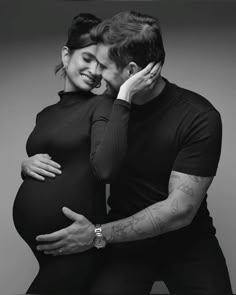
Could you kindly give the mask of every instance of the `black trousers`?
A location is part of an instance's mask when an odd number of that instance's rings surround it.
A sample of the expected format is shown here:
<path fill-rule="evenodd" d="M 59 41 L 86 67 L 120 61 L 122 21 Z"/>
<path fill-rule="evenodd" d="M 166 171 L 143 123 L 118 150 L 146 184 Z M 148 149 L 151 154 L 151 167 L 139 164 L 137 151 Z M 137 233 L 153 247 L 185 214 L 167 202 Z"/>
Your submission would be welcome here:
<path fill-rule="evenodd" d="M 215 236 L 211 236 L 192 239 L 188 241 L 170 241 L 157 245 L 155 250 L 154 245 L 148 246 L 149 242 L 142 241 L 111 246 L 107 254 L 107 261 L 102 270 L 101 268 L 98 275 L 91 289 L 91 295 L 120 295 L 133 294 L 146 295 L 150 293 L 153 284 L 158 278 L 164 281 L 171 294 L 197 294 L 195 295 L 207 294 L 211 295 L 216 294 L 232 294 L 230 281 L 225 259 L 218 242 Z"/>
<path fill-rule="evenodd" d="M 91 284 L 98 272 L 100 267 L 105 260 L 102 256 L 106 253 L 99 253 L 94 247 L 88 251 L 82 253 L 67 255 L 58 256 L 46 255 L 35 251 L 35 254 L 39 262 L 40 266 L 39 272 L 31 284 L 26 294 L 55 295 L 88 295 Z"/>

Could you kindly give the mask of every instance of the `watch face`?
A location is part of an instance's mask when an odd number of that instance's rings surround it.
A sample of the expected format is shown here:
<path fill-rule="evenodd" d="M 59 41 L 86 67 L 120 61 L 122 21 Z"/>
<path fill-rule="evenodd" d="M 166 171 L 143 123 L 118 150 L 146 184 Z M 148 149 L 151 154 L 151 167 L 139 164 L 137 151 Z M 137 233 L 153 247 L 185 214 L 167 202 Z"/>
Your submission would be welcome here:
<path fill-rule="evenodd" d="M 104 248 L 106 246 L 106 242 L 104 238 L 102 237 L 96 237 L 94 241 L 94 246 L 99 249 L 100 248 Z"/>

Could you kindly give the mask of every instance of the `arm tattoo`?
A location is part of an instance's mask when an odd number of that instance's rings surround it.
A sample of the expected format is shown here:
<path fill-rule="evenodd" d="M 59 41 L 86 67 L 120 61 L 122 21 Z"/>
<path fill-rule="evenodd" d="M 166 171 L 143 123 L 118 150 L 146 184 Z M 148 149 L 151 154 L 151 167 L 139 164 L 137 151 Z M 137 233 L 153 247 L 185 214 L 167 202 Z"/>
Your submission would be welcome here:
<path fill-rule="evenodd" d="M 154 234 L 157 235 L 159 235 L 161 232 L 160 228 L 160 224 L 158 224 L 158 223 L 153 216 L 150 209 L 148 208 L 145 209 L 145 210 L 147 213 L 150 219 L 154 230 Z"/>
<path fill-rule="evenodd" d="M 174 215 L 178 212 L 178 201 L 179 200 L 175 199 L 171 202 L 171 214 Z"/>
<path fill-rule="evenodd" d="M 136 233 L 134 234 L 140 237 L 145 237 L 147 236 L 147 232 L 144 231 L 138 227 L 138 224 L 146 219 L 146 214 L 141 215 L 143 216 L 134 216 L 130 217 L 125 223 L 124 221 L 112 226 L 111 237 L 111 241 L 114 240 L 127 240 L 129 237 L 131 232 L 132 232 Z"/>
<path fill-rule="evenodd" d="M 179 174 L 172 172 L 172 173 L 169 180 L 168 189 L 169 194 L 171 194 L 174 190 L 176 186 L 177 182 L 181 181 L 181 176 Z"/>
<path fill-rule="evenodd" d="M 174 173 L 172 173 L 170 177 L 171 178 L 180 179 L 182 177 L 178 174 Z"/>
<path fill-rule="evenodd" d="M 155 214 L 153 217 L 153 213 L 152 215 L 151 211 L 157 211 L 156 214 L 158 211 L 162 211 L 160 209 L 166 205 L 162 203 L 157 203 L 153 205 L 149 208 L 145 208 L 148 209 L 151 215 L 153 218 L 154 223 L 156 228 L 158 228 L 158 235 L 161 234 L 167 230 L 168 226 L 167 222 L 163 221 L 158 212 L 159 215 Z"/>
<path fill-rule="evenodd" d="M 193 181 L 197 183 L 201 183 L 204 182 L 204 178 L 199 176 L 189 175 L 189 178 Z"/>
<path fill-rule="evenodd" d="M 174 186 L 175 187 L 173 183 L 170 181 L 169 180 L 168 189 L 170 195 L 174 190 Z"/>
<path fill-rule="evenodd" d="M 158 210 L 156 211 L 160 210 L 163 206 L 166 206 L 162 203 L 157 203 L 153 205 L 152 206 L 152 210 Z"/>
<path fill-rule="evenodd" d="M 186 184 L 183 183 L 176 188 L 181 191 L 190 196 L 194 196 L 194 193 L 192 188 Z"/>

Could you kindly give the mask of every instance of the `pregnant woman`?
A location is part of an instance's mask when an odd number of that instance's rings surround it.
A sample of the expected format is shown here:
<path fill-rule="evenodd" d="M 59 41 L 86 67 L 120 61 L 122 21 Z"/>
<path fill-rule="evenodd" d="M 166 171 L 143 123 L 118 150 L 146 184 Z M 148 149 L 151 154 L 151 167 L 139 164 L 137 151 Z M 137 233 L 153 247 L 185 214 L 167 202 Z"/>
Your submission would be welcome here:
<path fill-rule="evenodd" d="M 60 101 L 54 105 L 47 107 L 37 115 L 36 125 L 27 142 L 26 148 L 29 157 L 38 153 L 49 154 L 53 160 L 60 163 L 63 173 L 55 179 L 47 179 L 43 182 L 26 177 L 19 190 L 14 203 L 13 212 L 14 221 L 17 231 L 30 247 L 38 260 L 41 269 L 27 292 L 29 293 L 56 292 L 85 291 L 99 263 L 98 259 L 102 258 L 95 248 L 85 253 L 62 257 L 50 257 L 39 253 L 36 249 L 36 242 L 35 237 L 46 232 L 51 232 L 69 225 L 69 221 L 62 212 L 62 207 L 66 206 L 84 214 L 96 224 L 104 222 L 106 217 L 105 194 L 105 186 L 94 175 L 101 179 L 107 180 L 111 175 L 110 168 L 113 163 L 113 174 L 120 164 L 116 165 L 110 152 L 103 149 L 112 145 L 106 145 L 106 136 L 102 137 L 107 119 L 111 109 L 113 100 L 95 96 L 89 91 L 101 81 L 101 74 L 95 57 L 96 46 L 89 37 L 89 30 L 100 22 L 96 17 L 86 14 L 81 14 L 75 18 L 69 31 L 68 42 L 62 50 L 62 65 L 58 67 L 64 70 L 65 77 L 64 90 L 59 93 Z M 122 101 L 114 106 L 114 115 L 119 117 L 128 112 L 128 106 Z M 122 157 L 122 151 L 120 150 L 118 162 Z M 115 133 L 115 126 L 110 126 Z M 117 136 L 113 140 L 120 140 Z M 109 125 L 106 132 L 109 133 Z"/>
<path fill-rule="evenodd" d="M 118 99 L 113 100 L 105 96 L 95 96 L 89 91 L 100 83 L 101 77 L 101 71 L 96 59 L 96 45 L 91 41 L 89 31 L 101 21 L 94 16 L 89 14 L 80 14 L 74 18 L 68 33 L 68 40 L 62 51 L 62 63 L 57 67 L 57 71 L 62 69 L 64 76 L 64 91 L 59 92 L 59 102 L 44 109 L 37 115 L 35 128 L 30 135 L 26 145 L 28 157 L 38 154 L 44 155 L 44 162 L 54 164 L 54 171 L 60 172 L 56 168 L 56 163 L 60 163 L 62 173 L 54 178 L 47 178 L 43 181 L 32 177 L 25 177 L 16 197 L 13 208 L 13 218 L 17 231 L 30 247 L 39 262 L 39 272 L 26 293 L 43 293 L 68 294 L 73 292 L 77 294 L 86 294 L 90 283 L 104 259 L 105 252 L 98 251 L 95 247 L 85 252 L 72 255 L 53 256 L 44 254 L 36 249 L 36 236 L 58 230 L 72 224 L 61 211 L 64 206 L 84 215 L 95 224 L 105 223 L 106 216 L 105 187 L 104 182 L 108 182 L 116 176 L 122 164 L 126 150 L 126 130 L 121 126 L 126 126 L 129 118 L 129 104 L 126 97 L 126 91 L 135 86 L 130 83 L 119 92 Z M 146 78 L 149 74 L 150 66 L 141 71 Z M 139 80 L 138 87 L 145 87 L 145 78 L 143 84 Z M 36 171 L 40 174 L 40 168 Z"/>

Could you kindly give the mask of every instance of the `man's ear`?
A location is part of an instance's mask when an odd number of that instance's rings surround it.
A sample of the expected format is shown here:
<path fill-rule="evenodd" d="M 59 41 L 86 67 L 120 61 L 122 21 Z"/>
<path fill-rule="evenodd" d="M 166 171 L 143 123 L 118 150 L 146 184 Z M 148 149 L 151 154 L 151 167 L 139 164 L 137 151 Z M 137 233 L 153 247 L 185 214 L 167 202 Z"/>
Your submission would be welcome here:
<path fill-rule="evenodd" d="M 63 46 L 61 54 L 62 56 L 62 62 L 64 66 L 64 68 L 67 68 L 69 61 L 70 54 L 69 49 L 67 46 Z"/>
<path fill-rule="evenodd" d="M 127 66 L 128 77 L 130 77 L 137 73 L 137 72 L 141 70 L 141 68 L 134 62 L 129 62 L 129 64 Z"/>

